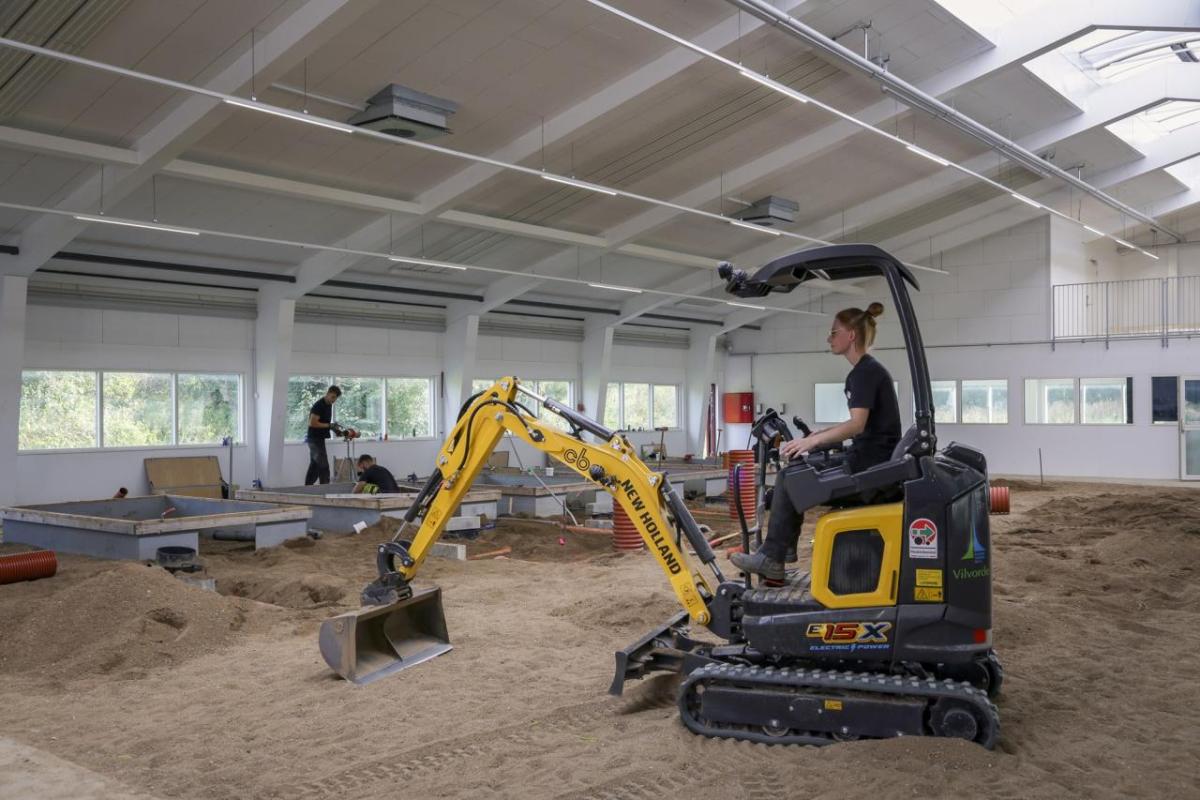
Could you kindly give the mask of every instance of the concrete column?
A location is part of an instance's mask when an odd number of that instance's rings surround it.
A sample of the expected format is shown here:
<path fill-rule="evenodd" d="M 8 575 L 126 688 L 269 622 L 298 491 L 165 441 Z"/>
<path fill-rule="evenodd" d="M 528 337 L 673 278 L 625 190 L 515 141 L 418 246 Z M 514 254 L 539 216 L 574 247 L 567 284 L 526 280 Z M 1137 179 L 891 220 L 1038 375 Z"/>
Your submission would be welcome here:
<path fill-rule="evenodd" d="M 0 507 L 17 503 L 16 490 L 17 480 L 21 378 L 24 360 L 28 279 L 24 276 L 4 275 L 0 277 Z"/>
<path fill-rule="evenodd" d="M 704 456 L 704 433 L 709 387 L 715 377 L 716 345 L 719 334 L 712 331 L 692 328 L 686 367 L 685 406 L 686 452 Z"/>
<path fill-rule="evenodd" d="M 295 300 L 283 297 L 271 287 L 259 290 L 254 346 L 255 350 L 255 476 L 267 487 L 286 486 L 284 475 L 284 443 L 287 414 L 287 392 L 292 352 L 295 310 Z"/>
<path fill-rule="evenodd" d="M 447 321 L 443 351 L 444 400 L 443 407 L 443 436 L 453 427 L 462 404 L 471 393 L 471 384 L 477 370 L 477 359 L 479 315 L 474 304 L 451 303 L 447 310 Z"/>
<path fill-rule="evenodd" d="M 596 316 L 590 316 L 585 323 L 585 333 L 581 351 L 581 401 L 584 407 L 584 414 L 603 423 L 605 408 L 606 391 L 611 371 L 614 327 L 610 320 Z"/>

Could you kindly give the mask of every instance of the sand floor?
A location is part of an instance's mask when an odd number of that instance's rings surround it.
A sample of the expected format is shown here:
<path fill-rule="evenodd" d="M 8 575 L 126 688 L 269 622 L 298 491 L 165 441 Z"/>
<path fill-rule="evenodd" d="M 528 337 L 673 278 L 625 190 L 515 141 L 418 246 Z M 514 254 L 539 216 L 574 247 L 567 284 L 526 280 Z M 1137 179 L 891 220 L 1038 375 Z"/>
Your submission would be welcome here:
<path fill-rule="evenodd" d="M 355 606 L 358 591 L 373 575 L 373 546 L 383 534 L 308 540 L 261 553 L 227 542 L 201 553 L 224 595 L 187 586 L 156 567 L 64 556 L 56 578 L 0 587 L 0 798 L 110 797 L 223 799 L 268 798 L 617 798 L 791 796 L 830 798 L 977 796 L 1005 798 L 1155 798 L 1200 797 L 1200 687 L 1193 676 L 1200 649 L 1200 494 L 1190 489 L 1013 481 L 1013 514 L 994 517 L 995 644 L 1006 666 L 1000 745 L 993 753 L 963 742 L 926 739 L 857 742 L 822 748 L 771 747 L 702 739 L 684 730 L 675 713 L 672 681 L 665 677 L 630 685 L 623 699 L 606 696 L 614 653 L 676 610 L 667 582 L 648 555 L 617 555 L 595 534 L 568 536 L 536 522 L 505 525 L 473 547 L 512 545 L 514 558 L 461 562 L 429 559 L 421 578 L 442 586 L 454 650 L 447 655 L 361 689 L 334 677 L 318 655 L 315 635 L 322 619 Z M 697 518 L 719 530 L 729 524 L 711 512 Z"/>

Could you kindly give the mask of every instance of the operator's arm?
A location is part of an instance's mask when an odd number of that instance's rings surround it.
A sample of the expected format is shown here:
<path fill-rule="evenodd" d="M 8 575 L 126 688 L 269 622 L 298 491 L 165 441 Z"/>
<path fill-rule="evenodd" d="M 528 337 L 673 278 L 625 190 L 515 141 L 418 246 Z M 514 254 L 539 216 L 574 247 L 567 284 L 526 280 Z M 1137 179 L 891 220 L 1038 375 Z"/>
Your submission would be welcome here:
<path fill-rule="evenodd" d="M 865 429 L 871 409 L 865 408 L 851 408 L 850 413 L 850 419 L 837 425 L 814 432 L 807 437 L 783 443 L 780 449 L 780 454 L 789 458 L 822 447 L 839 443 L 858 435 Z"/>
<path fill-rule="evenodd" d="M 309 427 L 318 429 L 325 428 L 332 428 L 334 423 L 328 423 L 322 422 L 317 414 L 310 412 L 309 421 L 308 423 Z"/>
<path fill-rule="evenodd" d="M 352 489 L 352 493 L 357 494 L 362 493 L 365 486 L 367 482 L 359 480 Z"/>

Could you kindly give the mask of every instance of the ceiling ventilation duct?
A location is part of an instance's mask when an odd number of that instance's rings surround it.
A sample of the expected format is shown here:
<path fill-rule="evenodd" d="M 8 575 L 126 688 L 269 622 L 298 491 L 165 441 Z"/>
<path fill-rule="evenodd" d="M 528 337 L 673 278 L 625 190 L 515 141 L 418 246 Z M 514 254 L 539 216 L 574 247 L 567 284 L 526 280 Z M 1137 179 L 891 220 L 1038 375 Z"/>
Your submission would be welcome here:
<path fill-rule="evenodd" d="M 798 203 L 787 199 L 775 196 L 767 196 L 738 211 L 734 212 L 733 216 L 742 221 L 766 227 L 776 227 L 794 222 L 799 208 Z"/>
<path fill-rule="evenodd" d="M 349 124 L 406 139 L 427 140 L 450 133 L 447 119 L 457 111 L 458 103 L 436 97 L 395 84 L 391 84 L 369 99 L 367 108 L 348 120 Z"/>

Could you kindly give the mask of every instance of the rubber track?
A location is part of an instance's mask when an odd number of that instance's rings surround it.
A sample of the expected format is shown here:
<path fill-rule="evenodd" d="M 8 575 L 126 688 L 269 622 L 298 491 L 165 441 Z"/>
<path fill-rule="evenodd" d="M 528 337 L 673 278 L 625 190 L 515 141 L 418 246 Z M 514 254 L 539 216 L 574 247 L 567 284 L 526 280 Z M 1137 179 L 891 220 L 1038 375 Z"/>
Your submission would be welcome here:
<path fill-rule="evenodd" d="M 695 733 L 713 738 L 729 738 L 767 744 L 827 745 L 839 741 L 830 735 L 822 733 L 803 733 L 774 736 L 760 731 L 704 725 L 692 715 L 688 701 L 696 684 L 713 685 L 723 683 L 779 688 L 828 690 L 924 697 L 932 699 L 953 698 L 975 706 L 980 718 L 991 723 L 976 741 L 991 750 L 999 736 L 999 716 L 995 705 L 989 701 L 986 693 L 965 682 L 885 675 L 850 671 L 743 666 L 724 664 L 710 664 L 692 672 L 680 688 L 679 705 L 681 719 L 688 728 Z"/>

